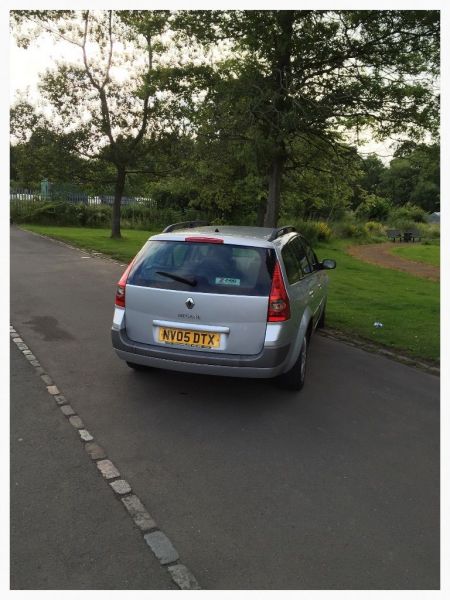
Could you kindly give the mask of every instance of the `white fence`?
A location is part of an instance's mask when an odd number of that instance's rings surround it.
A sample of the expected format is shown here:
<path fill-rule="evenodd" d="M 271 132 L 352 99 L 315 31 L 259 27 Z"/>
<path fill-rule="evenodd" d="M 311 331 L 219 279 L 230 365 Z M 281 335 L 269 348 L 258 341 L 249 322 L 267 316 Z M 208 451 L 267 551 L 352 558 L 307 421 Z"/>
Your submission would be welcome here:
<path fill-rule="evenodd" d="M 83 193 L 76 193 L 68 192 L 51 195 L 44 195 L 35 191 L 27 189 L 10 190 L 10 201 L 35 202 L 57 200 L 64 200 L 76 204 L 99 205 L 112 205 L 114 202 L 114 195 L 102 195 L 94 196 Z M 156 202 L 152 198 L 139 196 L 128 197 L 124 196 L 122 199 L 122 205 L 136 205 L 155 206 Z"/>

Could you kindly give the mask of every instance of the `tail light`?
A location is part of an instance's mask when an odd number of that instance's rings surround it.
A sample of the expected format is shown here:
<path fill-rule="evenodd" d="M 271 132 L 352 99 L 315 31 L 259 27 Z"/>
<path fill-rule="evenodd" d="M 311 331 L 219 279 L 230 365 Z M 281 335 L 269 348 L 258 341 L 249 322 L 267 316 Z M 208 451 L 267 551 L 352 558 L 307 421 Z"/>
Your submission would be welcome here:
<path fill-rule="evenodd" d="M 135 259 L 133 259 L 124 272 L 121 277 L 117 285 L 116 292 L 115 301 L 115 305 L 118 307 L 125 308 L 125 290 L 128 277 L 130 271 Z"/>
<path fill-rule="evenodd" d="M 288 320 L 290 317 L 290 307 L 289 300 L 283 280 L 279 263 L 277 262 L 275 266 L 272 281 L 272 285 L 269 300 L 267 322 L 279 322 Z"/>

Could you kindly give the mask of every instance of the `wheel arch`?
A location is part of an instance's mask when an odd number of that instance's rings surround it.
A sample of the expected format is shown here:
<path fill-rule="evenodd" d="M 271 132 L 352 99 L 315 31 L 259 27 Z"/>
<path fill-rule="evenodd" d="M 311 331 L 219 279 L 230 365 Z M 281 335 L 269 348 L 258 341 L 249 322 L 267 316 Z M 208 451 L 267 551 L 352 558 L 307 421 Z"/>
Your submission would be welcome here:
<path fill-rule="evenodd" d="M 309 341 L 313 332 L 313 316 L 312 312 L 309 307 L 306 307 L 301 320 L 299 328 L 288 359 L 285 366 L 282 372 L 287 372 L 292 368 L 296 361 L 299 355 L 303 340 L 306 334 L 308 341 Z"/>

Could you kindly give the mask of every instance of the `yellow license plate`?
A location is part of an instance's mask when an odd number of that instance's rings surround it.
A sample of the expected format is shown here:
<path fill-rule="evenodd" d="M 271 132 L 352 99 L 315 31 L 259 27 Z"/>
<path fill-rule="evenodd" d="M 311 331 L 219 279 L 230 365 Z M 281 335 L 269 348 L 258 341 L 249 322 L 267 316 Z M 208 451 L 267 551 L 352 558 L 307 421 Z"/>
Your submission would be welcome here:
<path fill-rule="evenodd" d="M 159 332 L 159 341 L 167 344 L 188 345 L 196 347 L 215 348 L 219 348 L 220 344 L 220 334 L 216 333 L 168 328 L 160 327 Z"/>

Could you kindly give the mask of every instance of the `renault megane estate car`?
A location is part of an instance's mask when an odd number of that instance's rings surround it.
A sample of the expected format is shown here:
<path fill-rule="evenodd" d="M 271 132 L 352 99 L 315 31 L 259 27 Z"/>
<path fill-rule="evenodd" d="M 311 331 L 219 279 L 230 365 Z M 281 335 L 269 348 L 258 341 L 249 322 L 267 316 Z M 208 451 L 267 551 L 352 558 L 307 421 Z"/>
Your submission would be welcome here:
<path fill-rule="evenodd" d="M 328 282 L 326 270 L 335 268 L 335 261 L 328 259 L 320 262 L 308 242 L 291 226 L 272 228 L 237 226 L 210 226 L 197 222 L 171 224 L 162 233 L 151 237 L 126 269 L 117 286 L 112 332 L 112 342 L 117 355 L 133 369 L 152 367 L 201 374 L 256 378 L 276 378 L 284 388 L 300 390 L 304 383 L 309 340 L 315 328 L 324 324 Z"/>

